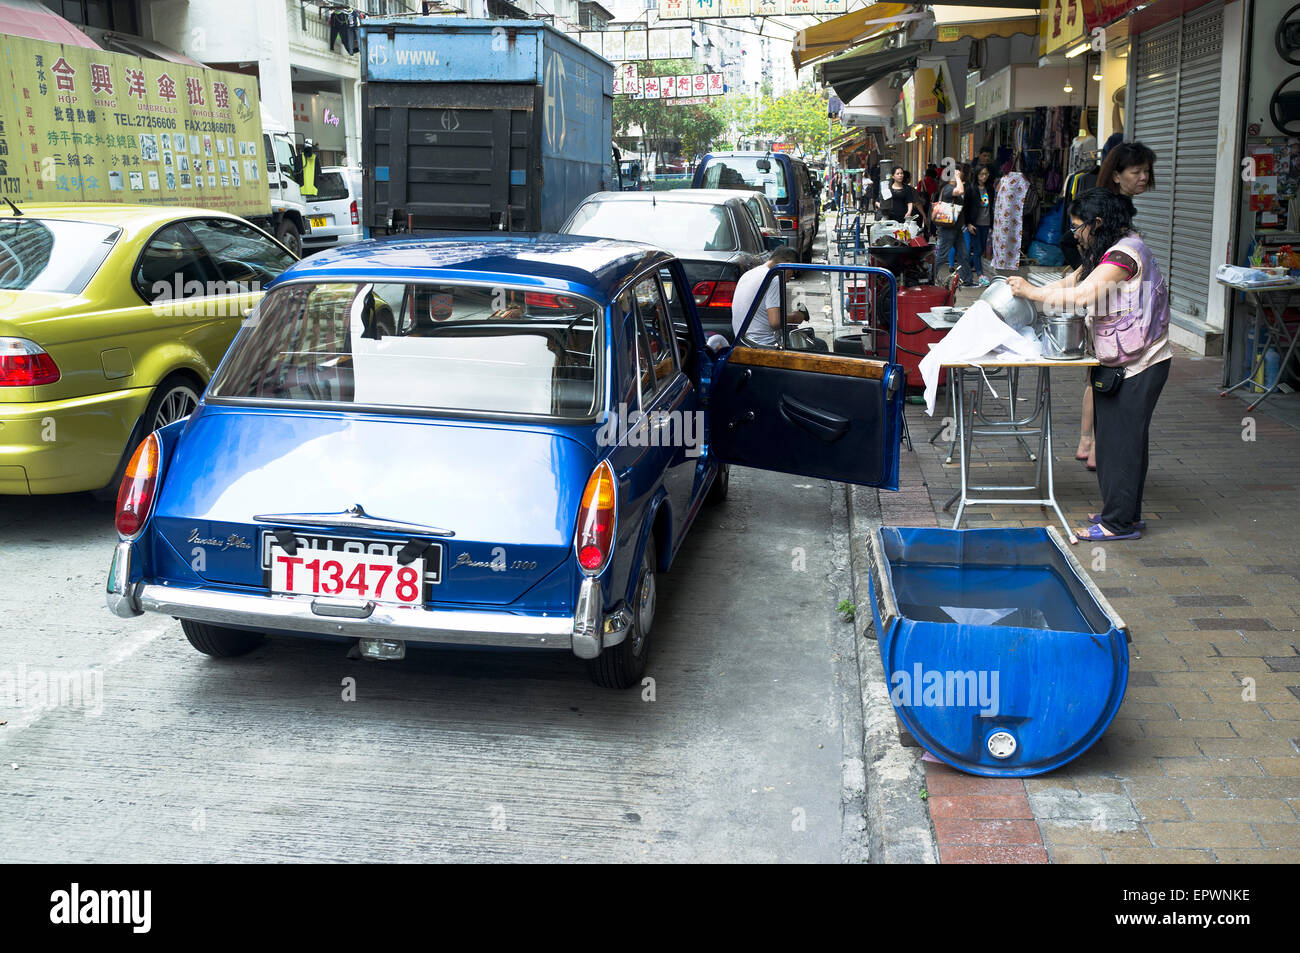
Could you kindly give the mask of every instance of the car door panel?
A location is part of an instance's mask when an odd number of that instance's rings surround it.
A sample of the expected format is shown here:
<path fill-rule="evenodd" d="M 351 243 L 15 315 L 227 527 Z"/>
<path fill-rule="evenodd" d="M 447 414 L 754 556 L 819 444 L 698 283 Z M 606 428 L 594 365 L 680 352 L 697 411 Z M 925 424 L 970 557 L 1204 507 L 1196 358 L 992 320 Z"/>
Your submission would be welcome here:
<path fill-rule="evenodd" d="M 720 462 L 897 490 L 904 390 L 902 370 L 897 363 L 821 352 L 744 346 L 735 346 L 722 358 L 708 395 L 711 409 L 710 450 Z M 784 264 L 774 270 L 756 296 L 750 322 L 767 286 L 781 270 L 818 270 Z M 836 267 L 832 270 L 877 272 L 881 269 Z"/>

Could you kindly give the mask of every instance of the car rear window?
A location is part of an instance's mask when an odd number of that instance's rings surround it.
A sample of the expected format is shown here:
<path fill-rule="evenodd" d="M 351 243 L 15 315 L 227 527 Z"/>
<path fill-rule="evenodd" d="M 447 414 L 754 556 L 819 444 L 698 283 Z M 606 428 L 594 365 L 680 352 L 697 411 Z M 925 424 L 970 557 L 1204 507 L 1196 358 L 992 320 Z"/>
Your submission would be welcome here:
<path fill-rule="evenodd" d="M 330 201 L 348 198 L 348 186 L 343 174 L 336 172 L 323 172 L 318 174 L 315 180 L 317 191 L 314 201 Z"/>
<path fill-rule="evenodd" d="M 679 253 L 699 250 L 714 251 L 731 251 L 738 247 L 729 212 L 724 206 L 692 202 L 665 202 L 613 200 L 588 202 L 579 209 L 566 231 L 571 234 L 645 242 Z"/>
<path fill-rule="evenodd" d="M 762 191 L 770 201 L 785 201 L 789 195 L 785 167 L 779 159 L 768 157 L 738 157 L 731 156 L 710 159 L 705 169 L 702 188 L 750 188 Z M 760 161 L 768 167 L 766 171 L 759 169 Z"/>
<path fill-rule="evenodd" d="M 595 412 L 601 361 L 602 311 L 595 303 L 578 296 L 474 284 L 304 283 L 287 285 L 269 292 L 232 348 L 208 393 L 215 398 L 326 402 L 373 406 L 587 419 Z"/>
<path fill-rule="evenodd" d="M 0 218 L 0 289 L 37 291 L 75 294 L 81 292 L 105 260 L 121 232 L 120 228 L 96 223 L 18 218 Z"/>

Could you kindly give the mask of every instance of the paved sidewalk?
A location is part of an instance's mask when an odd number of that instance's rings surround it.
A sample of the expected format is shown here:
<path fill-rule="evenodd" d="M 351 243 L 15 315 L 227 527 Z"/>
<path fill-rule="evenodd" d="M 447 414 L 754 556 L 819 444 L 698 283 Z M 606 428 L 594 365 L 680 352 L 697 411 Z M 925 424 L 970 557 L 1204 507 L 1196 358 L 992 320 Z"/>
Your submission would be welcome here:
<path fill-rule="evenodd" d="M 1025 781 L 983 781 L 937 765 L 927 765 L 928 801 L 941 862 L 1300 862 L 1300 657 L 1296 646 L 1300 614 L 1300 551 L 1295 524 L 1300 508 L 1300 431 L 1282 421 L 1295 419 L 1290 397 L 1273 397 L 1250 416 L 1240 400 L 1218 398 L 1220 362 L 1177 348 L 1171 374 L 1155 414 L 1144 512 L 1149 528 L 1140 541 L 1079 545 L 1076 554 L 1132 630 L 1132 667 L 1124 705 L 1101 741 L 1062 770 Z M 958 487 L 957 465 L 944 465 L 944 446 L 925 443 L 938 423 L 910 404 L 907 411 L 917 453 L 904 455 L 902 493 L 880 493 L 884 523 L 951 526 L 952 516 L 939 510 Z M 1081 526 L 1100 501 L 1095 475 L 1074 459 L 1084 372 L 1061 368 L 1052 373 L 1058 498 L 1073 526 Z M 983 438 L 973 457 L 972 474 L 1032 474 L 1031 465 L 1014 442 Z M 963 526 L 1038 526 L 1051 522 L 1039 506 L 969 508 Z"/>

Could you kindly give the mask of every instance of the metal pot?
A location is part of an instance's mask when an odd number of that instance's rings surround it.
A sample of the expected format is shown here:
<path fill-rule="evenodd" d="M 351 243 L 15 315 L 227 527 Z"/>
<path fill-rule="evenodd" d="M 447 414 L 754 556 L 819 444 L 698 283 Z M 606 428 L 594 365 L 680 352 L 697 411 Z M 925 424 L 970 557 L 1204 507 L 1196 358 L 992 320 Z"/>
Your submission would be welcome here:
<path fill-rule="evenodd" d="M 980 296 L 980 300 L 988 304 L 998 315 L 1001 320 L 1017 332 L 1033 324 L 1037 313 L 1033 303 L 1026 299 L 1015 296 L 1005 278 L 999 277 L 992 281 Z"/>
<path fill-rule="evenodd" d="M 1076 359 L 1084 356 L 1087 337 L 1084 315 L 1045 315 L 1042 320 L 1044 356 L 1050 359 L 1065 360 Z"/>

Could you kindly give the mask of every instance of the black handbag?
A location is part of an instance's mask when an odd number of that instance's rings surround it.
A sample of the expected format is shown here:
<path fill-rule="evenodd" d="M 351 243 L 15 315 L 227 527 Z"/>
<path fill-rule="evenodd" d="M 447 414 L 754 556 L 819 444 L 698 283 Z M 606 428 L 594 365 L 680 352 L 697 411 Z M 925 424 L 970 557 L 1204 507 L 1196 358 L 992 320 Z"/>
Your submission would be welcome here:
<path fill-rule="evenodd" d="M 1112 395 L 1118 390 L 1125 376 L 1125 369 L 1121 366 L 1096 365 L 1091 370 L 1090 382 L 1094 392 L 1099 394 Z"/>

